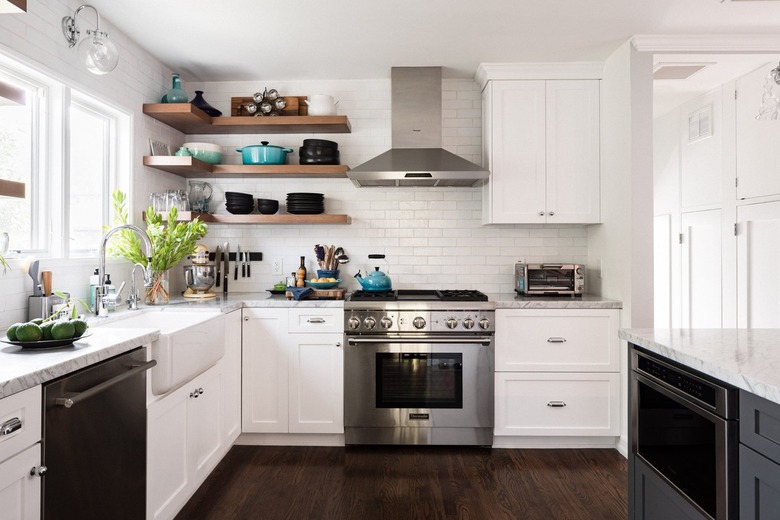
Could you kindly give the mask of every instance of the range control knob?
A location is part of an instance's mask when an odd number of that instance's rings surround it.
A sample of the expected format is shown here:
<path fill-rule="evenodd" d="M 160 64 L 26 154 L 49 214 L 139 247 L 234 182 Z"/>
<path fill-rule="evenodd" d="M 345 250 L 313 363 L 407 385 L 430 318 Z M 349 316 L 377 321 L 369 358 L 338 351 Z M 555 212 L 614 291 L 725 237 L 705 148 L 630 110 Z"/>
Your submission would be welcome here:
<path fill-rule="evenodd" d="M 473 319 L 471 318 L 466 318 L 463 320 L 463 324 L 464 328 L 468 329 L 472 329 L 474 327 L 475 323 Z"/>
<path fill-rule="evenodd" d="M 385 316 L 380 319 L 380 326 L 384 329 L 388 329 L 392 326 L 393 322 L 391 318 Z"/>
<path fill-rule="evenodd" d="M 488 329 L 490 326 L 490 320 L 486 318 L 481 318 L 479 321 L 479 325 L 481 329 Z"/>
<path fill-rule="evenodd" d="M 348 323 L 348 327 L 353 330 L 357 329 L 360 325 L 360 321 L 358 317 L 353 316 L 349 318 Z"/>
<path fill-rule="evenodd" d="M 373 329 L 376 325 L 376 319 L 370 316 L 365 318 L 363 323 L 367 329 Z"/>
<path fill-rule="evenodd" d="M 413 326 L 417 329 L 421 329 L 425 327 L 426 323 L 425 319 L 422 317 L 418 316 L 413 319 Z"/>
<path fill-rule="evenodd" d="M 577 267 L 575 271 L 577 275 L 581 275 L 583 270 L 582 267 Z"/>
<path fill-rule="evenodd" d="M 452 317 L 446 319 L 445 323 L 446 323 L 447 328 L 452 329 L 454 329 L 457 325 L 457 319 L 456 319 Z"/>

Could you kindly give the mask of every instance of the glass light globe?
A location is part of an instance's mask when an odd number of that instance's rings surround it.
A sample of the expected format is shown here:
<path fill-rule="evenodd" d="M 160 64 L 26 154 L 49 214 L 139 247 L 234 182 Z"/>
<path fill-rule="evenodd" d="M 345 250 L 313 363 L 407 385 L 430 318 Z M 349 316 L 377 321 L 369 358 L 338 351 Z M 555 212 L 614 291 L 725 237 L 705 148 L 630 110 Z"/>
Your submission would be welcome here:
<path fill-rule="evenodd" d="M 118 52 L 116 48 L 104 32 L 88 30 L 87 35 L 79 44 L 78 51 L 80 58 L 88 70 L 94 74 L 101 75 L 108 73 L 115 69 L 118 63 Z"/>

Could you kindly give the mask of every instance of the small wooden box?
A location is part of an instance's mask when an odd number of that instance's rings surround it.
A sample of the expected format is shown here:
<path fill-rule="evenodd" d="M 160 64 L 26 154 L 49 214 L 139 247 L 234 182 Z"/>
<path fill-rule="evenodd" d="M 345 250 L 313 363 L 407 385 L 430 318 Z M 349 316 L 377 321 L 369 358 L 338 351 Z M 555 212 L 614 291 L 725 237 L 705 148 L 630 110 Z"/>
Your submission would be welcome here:
<path fill-rule="evenodd" d="M 335 289 L 323 290 L 319 290 L 315 289 L 313 293 L 311 293 L 302 299 L 310 300 L 308 299 L 321 299 L 340 300 L 344 300 L 345 298 L 346 289 L 342 288 L 333 288 Z M 290 291 L 286 291 L 286 298 L 289 300 L 293 299 L 293 293 Z"/>

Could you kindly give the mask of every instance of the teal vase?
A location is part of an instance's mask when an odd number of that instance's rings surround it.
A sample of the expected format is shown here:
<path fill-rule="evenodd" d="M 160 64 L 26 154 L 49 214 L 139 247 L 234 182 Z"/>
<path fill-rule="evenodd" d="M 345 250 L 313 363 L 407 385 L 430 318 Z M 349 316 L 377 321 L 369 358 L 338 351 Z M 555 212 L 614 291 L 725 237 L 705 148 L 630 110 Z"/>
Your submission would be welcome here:
<path fill-rule="evenodd" d="M 180 78 L 177 73 L 172 73 L 172 87 L 163 97 L 161 101 L 163 103 L 188 103 L 188 96 L 182 87 Z"/>

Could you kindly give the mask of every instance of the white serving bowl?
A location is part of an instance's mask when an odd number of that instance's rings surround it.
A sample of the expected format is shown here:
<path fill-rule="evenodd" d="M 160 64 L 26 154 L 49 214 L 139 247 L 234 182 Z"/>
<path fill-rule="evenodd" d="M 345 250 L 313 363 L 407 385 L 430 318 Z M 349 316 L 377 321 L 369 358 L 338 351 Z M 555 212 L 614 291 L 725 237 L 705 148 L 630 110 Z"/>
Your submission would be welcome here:
<path fill-rule="evenodd" d="M 213 143 L 189 142 L 182 145 L 188 149 L 192 156 L 209 164 L 217 164 L 221 163 L 223 154 L 222 147 Z"/>

